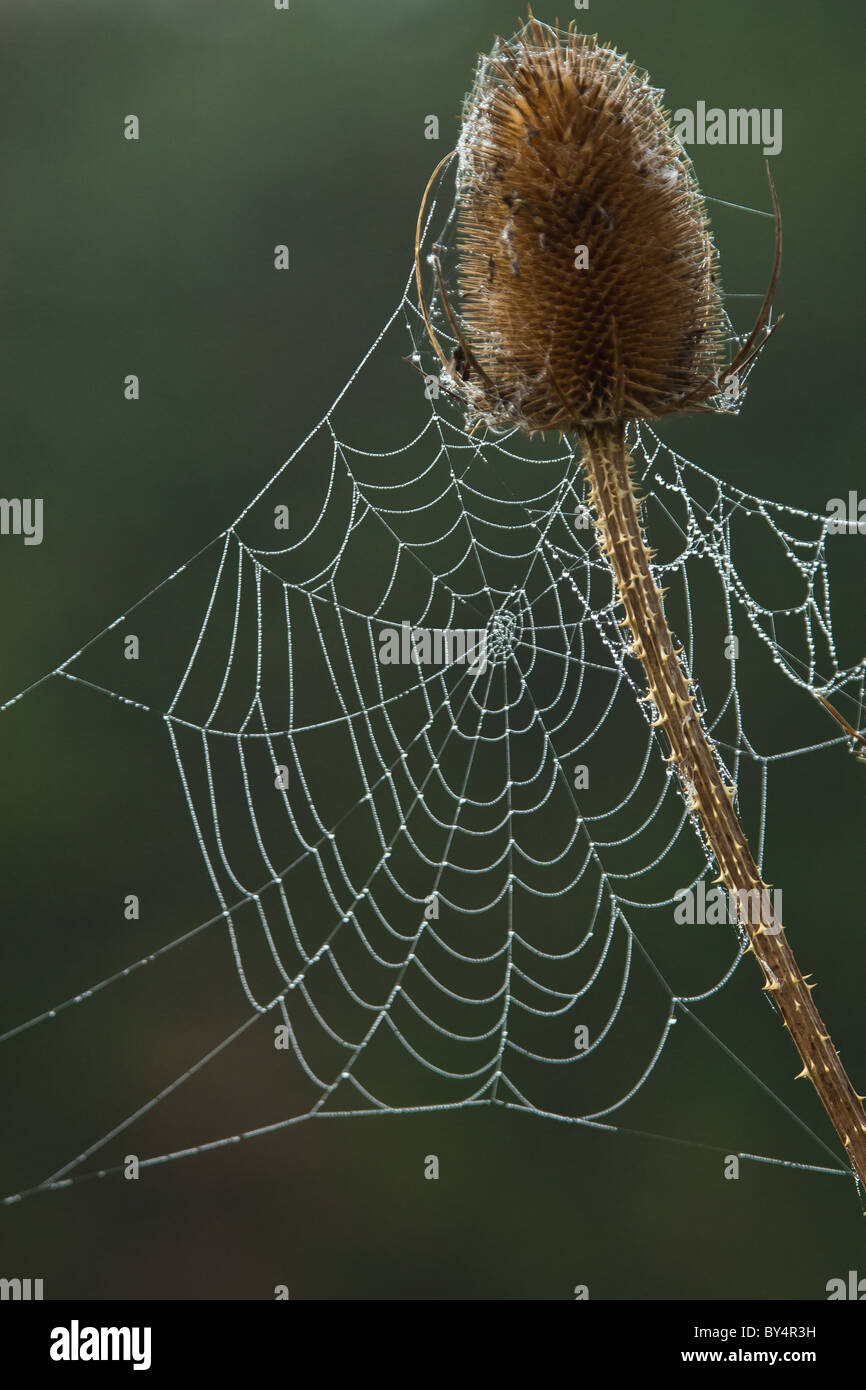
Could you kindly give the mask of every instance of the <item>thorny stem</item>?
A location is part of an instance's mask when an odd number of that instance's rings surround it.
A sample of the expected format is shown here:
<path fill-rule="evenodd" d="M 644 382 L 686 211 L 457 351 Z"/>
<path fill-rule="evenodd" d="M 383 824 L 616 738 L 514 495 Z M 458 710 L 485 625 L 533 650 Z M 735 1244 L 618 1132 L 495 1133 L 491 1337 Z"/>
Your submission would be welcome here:
<path fill-rule="evenodd" d="M 697 816 L 719 870 L 719 881 L 737 896 L 738 904 L 769 903 L 769 896 L 732 804 L 733 788 L 725 786 L 710 738 L 703 726 L 664 613 L 662 597 L 653 579 L 626 451 L 623 423 L 584 428 L 579 434 L 592 505 L 603 550 L 613 570 L 618 591 L 634 641 L 633 650 L 642 663 L 657 718 L 655 724 L 663 729 L 688 797 L 689 807 Z M 866 1114 L 810 994 L 815 985 L 807 983 L 796 962 L 783 927 L 766 908 L 758 914 L 742 912 L 738 913 L 765 978 L 764 987 L 777 1007 L 804 1064 L 800 1077 L 809 1077 L 842 1143 L 863 1190 L 866 1191 Z"/>

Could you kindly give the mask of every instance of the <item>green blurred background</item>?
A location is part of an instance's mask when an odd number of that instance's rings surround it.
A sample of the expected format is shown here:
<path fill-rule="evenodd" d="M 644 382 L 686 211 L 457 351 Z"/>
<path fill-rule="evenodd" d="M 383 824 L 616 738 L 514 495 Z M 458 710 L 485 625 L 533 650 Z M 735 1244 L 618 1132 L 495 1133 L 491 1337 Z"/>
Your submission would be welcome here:
<path fill-rule="evenodd" d="M 154 0 L 21 4 L 1 4 L 3 496 L 44 496 L 47 534 L 41 547 L 0 543 L 1 702 L 51 669 L 223 529 L 320 418 L 398 301 L 408 272 L 418 199 L 434 162 L 453 142 L 477 54 L 517 27 L 517 8 L 500 0 L 293 1 L 285 14 L 266 0 Z M 719 1145 L 822 1163 L 822 1153 L 763 1092 L 686 1023 L 642 1096 L 634 1128 L 706 1142 L 711 1149 L 610 1135 L 494 1111 L 317 1123 L 151 1170 L 137 1183 L 97 1180 L 2 1211 L 2 1274 L 45 1278 L 47 1297 L 269 1298 L 281 1283 L 297 1298 L 569 1298 L 580 1283 L 596 1298 L 823 1298 L 827 1279 L 866 1265 L 859 1208 L 850 1182 L 779 1166 L 745 1165 L 739 1182 L 721 1181 Z M 745 488 L 817 511 L 865 482 L 859 447 L 863 194 L 861 89 L 863 9 L 854 3 L 593 0 L 581 23 L 646 66 L 672 109 L 697 103 L 784 108 L 784 150 L 773 164 L 786 227 L 780 331 L 761 363 L 742 418 L 668 424 L 663 436 L 704 467 Z M 215 909 L 160 721 L 57 679 L 2 716 L 3 1020 L 27 1018 L 208 918 Z M 241 1022 L 244 1011 L 225 938 L 209 934 L 59 1022 L 4 1046 L 4 1193 L 34 1184 L 113 1125 Z M 854 1080 L 866 1089 L 862 861 L 866 774 L 841 748 L 783 766 L 774 785 L 767 875 L 783 888 L 799 960 L 820 981 L 819 1001 Z M 174 1098 L 158 1152 L 281 1118 L 279 1082 L 262 1075 L 245 1039 Z M 813 1096 L 790 1082 L 797 1063 L 748 965 L 704 1017 L 837 1152 L 839 1147 Z M 762 159 L 751 148 L 693 151 L 705 192 L 759 208 L 768 204 Z M 744 216 L 718 225 L 726 288 L 762 290 L 770 258 L 765 224 Z M 847 537 L 841 563 L 842 664 L 859 659 L 863 539 Z M 358 440 L 384 415 L 409 437 L 411 376 L 404 392 L 352 405 Z M 783 747 L 803 730 L 768 686 L 766 728 Z M 145 701 L 178 679 L 173 655 L 161 672 L 140 673 Z M 117 903 L 137 890 L 147 910 L 135 928 L 121 921 Z M 127 371 L 141 375 L 142 401 L 124 403 L 120 384 Z M 271 248 L 290 245 L 292 271 L 275 275 Z M 140 142 L 121 138 L 126 113 L 141 117 Z M 440 144 L 423 139 L 427 113 L 441 117 Z M 423 1181 L 427 1153 L 440 1155 L 441 1180 Z M 834 732 L 815 712 L 814 741 Z"/>

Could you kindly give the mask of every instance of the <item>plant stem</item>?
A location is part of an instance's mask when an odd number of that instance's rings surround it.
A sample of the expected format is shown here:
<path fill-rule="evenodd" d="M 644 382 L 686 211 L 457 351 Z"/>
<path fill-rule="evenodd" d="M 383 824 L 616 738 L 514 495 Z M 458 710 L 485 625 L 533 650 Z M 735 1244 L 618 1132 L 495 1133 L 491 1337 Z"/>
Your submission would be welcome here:
<path fill-rule="evenodd" d="M 656 725 L 664 729 L 691 808 L 697 816 L 719 871 L 719 879 L 738 899 L 740 919 L 765 978 L 764 990 L 771 994 L 804 1064 L 800 1076 L 811 1079 L 861 1184 L 861 1191 L 866 1191 L 866 1114 L 811 997 L 813 986 L 803 978 L 781 925 L 766 908 L 770 898 L 731 803 L 734 789 L 725 785 L 712 744 L 701 721 L 664 612 L 662 597 L 653 579 L 625 446 L 624 423 L 588 427 L 579 432 L 584 466 L 591 486 L 590 499 L 603 549 L 614 573 L 617 589 L 657 713 Z M 742 904 L 757 902 L 764 907 L 755 922 L 755 913 L 743 913 Z"/>

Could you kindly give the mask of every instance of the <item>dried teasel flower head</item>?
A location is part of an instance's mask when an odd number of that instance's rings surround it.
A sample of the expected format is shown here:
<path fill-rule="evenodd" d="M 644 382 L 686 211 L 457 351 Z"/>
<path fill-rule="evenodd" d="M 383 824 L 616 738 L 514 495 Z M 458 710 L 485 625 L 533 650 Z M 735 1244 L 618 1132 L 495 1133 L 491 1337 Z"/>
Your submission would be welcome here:
<path fill-rule="evenodd" d="M 436 259 L 432 256 L 444 308 L 459 346 L 447 361 L 429 320 L 417 261 L 419 291 L 429 333 L 445 369 L 443 384 L 466 403 L 471 419 L 501 429 L 572 431 L 593 425 L 695 410 L 729 410 L 740 395 L 739 377 L 765 342 L 780 253 L 778 207 L 776 259 L 772 281 L 753 332 L 730 359 L 730 326 L 721 301 L 717 258 L 695 173 L 662 105 L 662 94 L 622 55 L 573 30 L 561 34 L 531 17 L 519 34 L 482 59 L 465 110 L 457 154 L 457 311 L 450 305 Z"/>

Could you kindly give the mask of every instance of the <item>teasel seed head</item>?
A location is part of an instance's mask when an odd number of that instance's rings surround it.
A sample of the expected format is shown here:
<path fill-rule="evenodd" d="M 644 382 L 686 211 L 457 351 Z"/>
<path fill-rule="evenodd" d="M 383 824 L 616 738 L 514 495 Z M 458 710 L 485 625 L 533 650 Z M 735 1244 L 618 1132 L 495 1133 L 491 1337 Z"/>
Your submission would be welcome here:
<path fill-rule="evenodd" d="M 773 278 L 754 330 L 731 361 L 730 328 L 721 297 L 718 261 L 695 171 L 673 130 L 660 93 L 628 59 L 571 29 L 563 35 L 531 18 L 514 40 L 498 41 L 491 56 L 481 60 L 465 109 L 457 152 L 457 305 L 452 308 L 434 256 L 442 299 L 459 347 L 448 362 L 429 322 L 418 270 L 422 307 L 451 388 L 468 406 L 470 419 L 498 429 L 579 431 L 587 426 L 660 417 L 671 412 L 737 409 L 741 390 L 723 394 L 724 380 L 745 369 L 765 341 L 780 252 L 779 227 Z"/>

